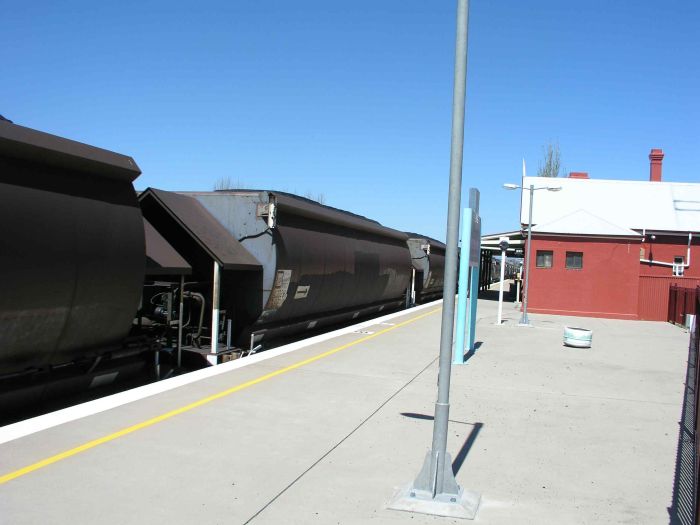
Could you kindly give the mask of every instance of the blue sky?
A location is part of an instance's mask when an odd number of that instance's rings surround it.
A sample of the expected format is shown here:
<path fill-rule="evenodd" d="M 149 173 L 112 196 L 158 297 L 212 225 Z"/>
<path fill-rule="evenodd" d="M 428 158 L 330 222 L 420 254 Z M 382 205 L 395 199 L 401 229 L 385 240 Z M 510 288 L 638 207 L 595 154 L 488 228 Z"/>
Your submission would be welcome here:
<path fill-rule="evenodd" d="M 136 182 L 138 190 L 150 186 L 171 190 L 209 190 L 224 176 L 243 186 L 324 196 L 327 204 L 362 214 L 395 228 L 423 233 L 444 240 L 448 181 L 456 1 L 425 0 L 322 1 L 132 2 L 21 2 L 0 0 L 3 16 L 0 46 L 4 80 L 0 83 L 0 113 L 16 123 L 133 156 L 144 172 Z M 489 1 L 473 0 L 470 11 L 467 110 L 463 188 L 479 187 L 484 234 L 518 228 L 519 195 L 500 189 L 503 182 L 519 182 L 523 156 L 533 176 L 547 142 L 558 142 L 566 171 L 587 171 L 595 178 L 648 179 L 649 149 L 664 148 L 664 181 L 699 182 L 700 170 L 700 67 L 700 1 L 636 2 Z"/>

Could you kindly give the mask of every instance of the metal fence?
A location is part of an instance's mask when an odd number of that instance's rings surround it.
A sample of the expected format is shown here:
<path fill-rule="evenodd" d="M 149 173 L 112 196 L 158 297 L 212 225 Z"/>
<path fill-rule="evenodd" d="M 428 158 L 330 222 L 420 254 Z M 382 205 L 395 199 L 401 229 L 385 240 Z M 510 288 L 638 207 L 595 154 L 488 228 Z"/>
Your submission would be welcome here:
<path fill-rule="evenodd" d="M 672 323 L 683 326 L 686 325 L 687 315 L 695 315 L 698 310 L 697 305 L 700 294 L 700 287 L 687 288 L 681 287 L 677 284 L 671 284 L 669 288 L 668 313 L 667 320 Z"/>
<path fill-rule="evenodd" d="M 698 354 L 700 347 L 700 323 L 693 323 L 690 331 L 690 342 L 688 350 L 688 366 L 685 378 L 685 387 L 681 417 L 678 427 L 678 438 L 676 450 L 676 464 L 673 487 L 673 497 L 671 505 L 668 509 L 670 525 L 699 525 L 698 519 L 700 515 L 700 500 L 698 496 L 698 475 L 700 471 L 700 452 L 698 436 L 699 427 L 698 409 L 700 397 L 700 376 L 697 372 Z M 695 297 L 695 305 L 697 309 L 700 298 Z"/>
<path fill-rule="evenodd" d="M 692 445 L 693 471 L 692 492 L 693 504 L 693 519 L 691 523 L 700 524 L 700 496 L 698 479 L 700 475 L 700 440 L 698 439 L 700 427 L 700 417 L 698 417 L 700 410 L 700 374 L 698 374 L 698 359 L 700 347 L 700 325 L 695 318 L 690 331 L 690 355 L 688 361 L 688 372 L 686 376 L 686 398 L 692 398 L 692 406 L 685 404 L 683 412 L 689 411 L 692 415 L 692 421 L 681 421 L 681 437 L 688 426 L 692 431 L 691 441 Z M 700 310 L 700 294 L 696 294 L 694 303 L 696 310 Z M 683 448 L 679 444 L 679 449 Z"/>
<path fill-rule="evenodd" d="M 698 476 L 700 472 L 698 438 L 700 434 L 698 412 L 700 396 L 700 376 L 697 372 L 697 366 L 700 347 L 700 323 L 693 323 L 689 332 L 690 338 L 684 394 L 678 433 L 675 470 L 672 503 L 668 510 L 671 525 L 700 525 L 700 499 L 698 495 Z M 695 297 L 697 309 L 700 297 Z"/>
<path fill-rule="evenodd" d="M 692 384 L 693 404 L 692 409 L 693 419 L 692 423 L 693 436 L 693 472 L 694 522 L 696 525 L 700 524 L 700 498 L 699 487 L 700 465 L 700 442 L 699 438 L 700 434 L 700 420 L 699 416 L 700 398 L 700 374 L 698 374 L 698 360 L 700 353 L 700 325 L 696 317 L 691 327 L 690 351 L 691 357 L 688 363 L 688 369 L 686 389 Z M 694 302 L 696 310 L 700 309 L 700 294 L 696 294 Z"/>

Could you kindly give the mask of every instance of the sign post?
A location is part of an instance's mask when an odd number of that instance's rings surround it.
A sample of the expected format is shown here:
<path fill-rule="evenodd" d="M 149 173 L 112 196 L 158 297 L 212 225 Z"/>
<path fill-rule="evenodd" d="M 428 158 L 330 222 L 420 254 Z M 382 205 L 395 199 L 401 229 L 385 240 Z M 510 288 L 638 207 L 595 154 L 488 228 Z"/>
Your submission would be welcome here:
<path fill-rule="evenodd" d="M 471 267 L 471 272 L 469 298 L 469 320 L 467 324 L 467 328 L 466 337 L 469 351 L 475 351 L 475 341 L 477 305 L 479 282 L 479 266 Z"/>
<path fill-rule="evenodd" d="M 477 296 L 478 296 L 478 281 L 480 258 L 481 223 L 479 215 L 479 191 L 471 187 L 469 197 L 469 208 L 463 209 L 462 228 L 462 239 L 460 255 L 459 278 L 456 330 L 453 360 L 453 364 L 464 364 L 465 350 L 465 337 L 467 341 L 467 351 L 474 351 Z"/>
<path fill-rule="evenodd" d="M 507 237 L 501 237 L 499 240 L 499 246 L 501 249 L 500 274 L 499 299 L 498 304 L 498 312 L 497 325 L 502 325 L 503 292 L 504 292 L 505 268 L 506 264 L 506 253 L 509 245 Z"/>

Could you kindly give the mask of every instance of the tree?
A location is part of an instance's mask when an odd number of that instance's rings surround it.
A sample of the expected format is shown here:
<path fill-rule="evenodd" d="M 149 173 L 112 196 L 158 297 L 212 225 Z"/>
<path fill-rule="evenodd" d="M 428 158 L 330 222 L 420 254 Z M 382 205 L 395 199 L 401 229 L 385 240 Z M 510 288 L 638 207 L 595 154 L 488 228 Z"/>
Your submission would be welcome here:
<path fill-rule="evenodd" d="M 537 177 L 558 177 L 561 165 L 560 155 L 560 151 L 558 143 L 553 144 L 549 143 L 546 147 L 543 147 L 543 159 L 538 168 Z"/>
<path fill-rule="evenodd" d="M 317 202 L 322 205 L 325 204 L 325 194 L 323 193 L 317 193 L 315 197 L 312 192 L 308 191 L 307 191 L 304 196 L 306 198 Z"/>
<path fill-rule="evenodd" d="M 239 179 L 234 180 L 229 176 L 222 176 L 215 182 L 213 190 L 217 191 L 236 190 L 238 189 L 250 188 L 247 184 Z M 304 195 L 305 198 L 319 203 L 325 206 L 326 198 L 325 194 L 321 192 L 314 193 L 308 190 Z M 298 196 L 298 191 L 295 189 L 291 191 L 287 189 L 282 190 Z"/>
<path fill-rule="evenodd" d="M 232 186 L 230 177 L 226 176 L 228 177 L 221 177 L 215 182 L 213 190 L 217 191 L 231 189 L 231 185 Z"/>
<path fill-rule="evenodd" d="M 239 179 L 234 182 L 230 176 L 222 176 L 215 182 L 214 187 L 214 191 L 229 190 L 245 188 L 246 184 Z"/>

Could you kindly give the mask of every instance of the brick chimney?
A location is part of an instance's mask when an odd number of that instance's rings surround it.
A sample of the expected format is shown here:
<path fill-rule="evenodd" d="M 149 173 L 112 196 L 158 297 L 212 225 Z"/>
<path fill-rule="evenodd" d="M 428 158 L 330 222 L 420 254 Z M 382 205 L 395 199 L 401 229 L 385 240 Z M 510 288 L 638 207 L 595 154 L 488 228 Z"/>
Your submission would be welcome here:
<path fill-rule="evenodd" d="M 568 178 L 581 179 L 589 179 L 589 176 L 587 172 L 570 172 L 568 176 Z"/>
<path fill-rule="evenodd" d="M 650 163 L 650 176 L 649 180 L 659 182 L 662 180 L 662 162 L 664 155 L 662 149 L 652 149 L 649 155 Z"/>

